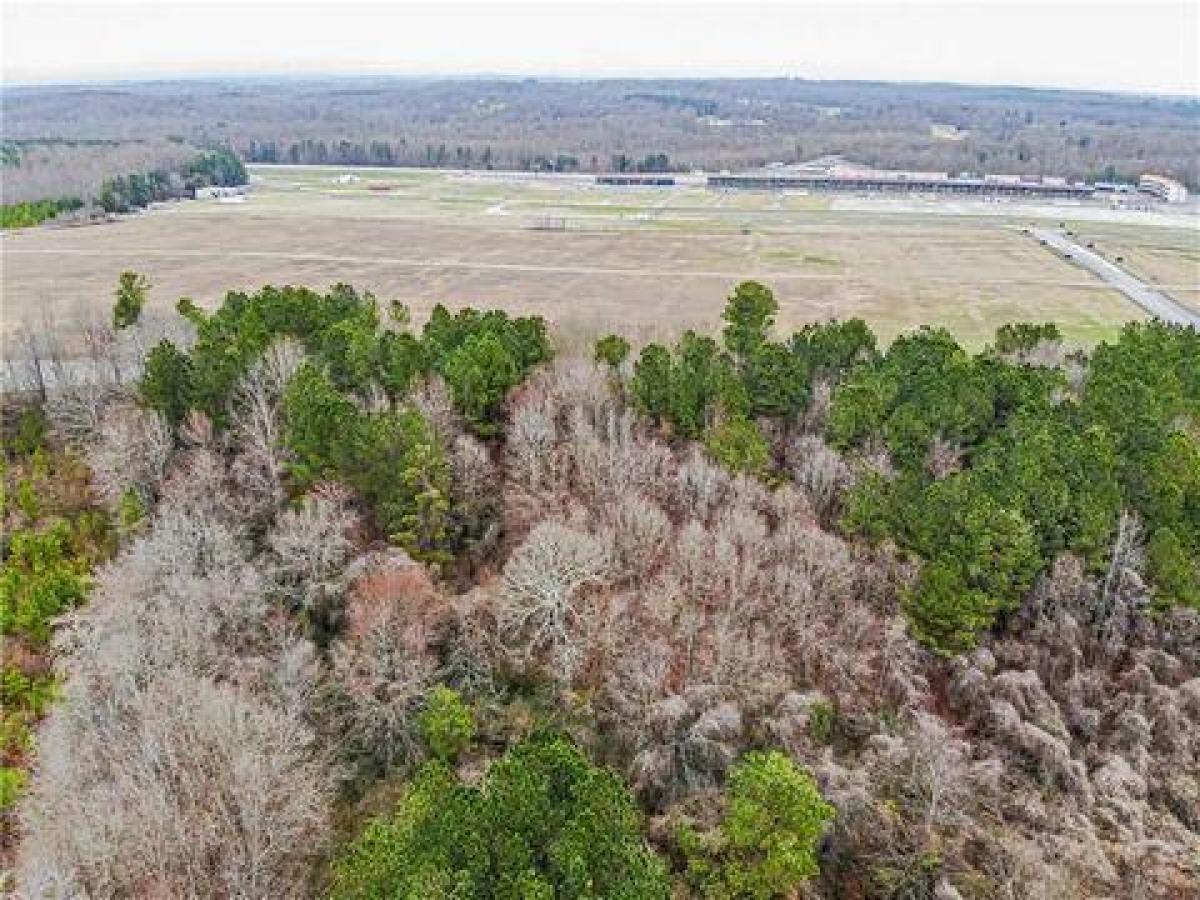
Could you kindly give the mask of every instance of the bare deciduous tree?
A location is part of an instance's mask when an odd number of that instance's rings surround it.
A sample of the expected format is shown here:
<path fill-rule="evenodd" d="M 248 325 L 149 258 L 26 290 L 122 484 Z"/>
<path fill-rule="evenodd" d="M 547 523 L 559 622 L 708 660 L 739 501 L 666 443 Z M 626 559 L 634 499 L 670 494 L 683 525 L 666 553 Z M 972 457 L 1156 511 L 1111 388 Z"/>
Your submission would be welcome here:
<path fill-rule="evenodd" d="M 447 605 L 420 568 L 410 560 L 396 556 L 364 560 L 348 607 L 343 634 L 331 647 L 332 673 L 329 694 L 334 720 L 342 730 L 339 743 L 359 766 L 366 762 L 383 769 L 415 762 L 422 752 L 416 716 L 425 693 L 437 680 L 439 665 L 433 648 L 441 639 L 446 625 Z"/>
<path fill-rule="evenodd" d="M 674 459 L 668 447 L 641 434 L 636 416 L 629 410 L 619 413 L 611 412 L 595 421 L 582 410 L 574 409 L 569 415 L 569 435 L 567 445 L 573 464 L 574 479 L 577 486 L 584 491 L 592 502 L 598 503 L 609 497 L 629 492 L 640 492 L 651 497 L 662 496 L 666 488 L 666 477 Z"/>
<path fill-rule="evenodd" d="M 164 478 L 174 445 L 170 427 L 159 414 L 131 405 L 108 409 L 96 440 L 87 450 L 86 458 L 93 475 L 93 482 L 98 494 L 107 502 L 115 506 L 131 488 L 147 501 L 155 497 Z"/>
<path fill-rule="evenodd" d="M 631 766 L 634 786 L 653 809 L 662 809 L 693 792 L 719 785 L 738 754 L 738 749 L 744 738 L 744 723 L 741 710 L 721 694 L 720 689 L 710 686 L 697 686 L 665 699 L 648 711 L 647 735 Z"/>
<path fill-rule="evenodd" d="M 47 419 L 55 435 L 65 444 L 75 447 L 84 447 L 98 439 L 100 431 L 112 408 L 122 401 L 129 399 L 124 389 L 111 383 L 106 379 L 82 378 L 75 383 L 57 386 L 48 393 L 45 408 Z"/>
<path fill-rule="evenodd" d="M 465 428 L 462 417 L 455 408 L 452 393 L 440 375 L 434 374 L 421 381 L 408 393 L 407 402 L 417 409 L 428 422 L 433 429 L 443 447 L 451 447 L 458 436 L 464 432 Z"/>
<path fill-rule="evenodd" d="M 253 364 L 237 385 L 230 405 L 232 438 L 239 451 L 232 470 L 237 483 L 269 510 L 275 510 L 283 500 L 282 478 L 287 457 L 283 439 L 281 408 L 283 395 L 288 383 L 303 362 L 304 352 L 300 344 L 292 339 L 283 339 L 271 345 L 259 361 Z"/>
<path fill-rule="evenodd" d="M 501 506 L 501 478 L 487 447 L 470 435 L 461 435 L 455 442 L 451 451 L 453 505 L 473 555 L 478 558 L 488 553 L 498 541 L 500 532 L 498 522 Z"/>
<path fill-rule="evenodd" d="M 143 533 L 97 575 L 91 602 L 72 616 L 60 639 L 66 678 L 62 696 L 40 733 L 38 766 L 22 809 L 26 838 L 20 857 L 21 888 L 31 897 L 77 896 L 296 896 L 304 893 L 304 874 L 325 838 L 334 773 L 308 723 L 314 678 L 312 649 L 271 613 L 261 573 L 250 560 L 248 544 L 220 517 L 219 503 L 183 492 L 167 493 Z"/>
<path fill-rule="evenodd" d="M 534 529 L 505 565 L 500 592 L 500 619 L 503 627 L 520 640 L 523 652 L 529 656 L 544 650 L 549 653 L 552 668 L 562 677 L 568 675 L 578 660 L 580 652 L 572 626 L 574 617 L 579 614 L 580 593 L 585 587 L 601 583 L 610 570 L 611 549 L 607 540 L 556 522 L 543 522 Z"/>
<path fill-rule="evenodd" d="M 512 414 L 505 447 L 511 476 L 521 484 L 533 490 L 538 490 L 544 486 L 553 463 L 552 455 L 557 436 L 557 431 L 551 413 L 543 406 L 529 402 L 522 402 L 517 405 Z"/>
<path fill-rule="evenodd" d="M 22 810 L 25 837 L 20 850 L 18 877 L 23 895 L 32 898 L 72 896 L 213 897 L 303 897 L 306 870 L 325 842 L 333 784 L 311 729 L 295 717 L 179 667 L 161 671 L 149 682 L 132 687 L 114 706 L 100 686 L 74 681 L 42 730 L 37 776 Z"/>
<path fill-rule="evenodd" d="M 850 482 L 849 469 L 838 453 L 826 445 L 821 438 L 813 435 L 803 435 L 790 444 L 787 451 L 788 462 L 794 481 L 804 492 L 812 506 L 823 522 L 829 523 L 836 512 L 841 495 Z"/>
<path fill-rule="evenodd" d="M 616 498 L 611 514 L 611 521 L 613 526 L 614 560 L 615 566 L 624 578 L 638 583 L 647 576 L 662 555 L 670 530 L 670 521 L 660 507 L 652 501 L 637 493 L 624 493 Z"/>
<path fill-rule="evenodd" d="M 723 469 L 711 462 L 699 448 L 693 448 L 692 455 L 676 470 L 676 493 L 675 502 L 685 516 L 695 516 L 702 521 L 707 520 L 720 501 L 729 484 L 729 476 Z"/>
<path fill-rule="evenodd" d="M 349 508 L 346 493 L 332 484 L 307 495 L 297 507 L 281 513 L 267 539 L 271 564 L 269 575 L 276 591 L 287 599 L 290 605 L 310 620 L 337 618 L 346 586 L 347 566 L 353 551 L 350 533 L 359 520 Z"/>

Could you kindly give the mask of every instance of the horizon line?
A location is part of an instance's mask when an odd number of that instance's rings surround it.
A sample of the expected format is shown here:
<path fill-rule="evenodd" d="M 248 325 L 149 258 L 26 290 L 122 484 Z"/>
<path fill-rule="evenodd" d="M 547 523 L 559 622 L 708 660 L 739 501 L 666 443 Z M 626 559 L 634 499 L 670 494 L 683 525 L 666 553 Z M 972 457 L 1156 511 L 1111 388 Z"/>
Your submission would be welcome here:
<path fill-rule="evenodd" d="M 7 74 L 0 75 L 0 89 L 83 86 L 88 85 L 129 85 L 192 82 L 252 80 L 276 82 L 369 79 L 444 81 L 552 81 L 575 82 L 642 81 L 790 81 L 911 86 L 940 86 L 1119 95 L 1133 97 L 1157 97 L 1200 102 L 1200 91 L 1177 92 L 1169 89 L 1144 89 L 1109 87 L 1083 87 L 1071 85 L 1041 83 L 962 81 L 947 79 L 901 79 L 869 76 L 853 77 L 810 76 L 791 73 L 710 73 L 691 71 L 649 73 L 632 71 L 627 72 L 475 71 L 405 71 L 381 68 L 356 71 L 343 69 L 300 71 L 270 70 L 205 70 L 190 72 L 150 72 L 132 75 L 29 76 L 11 77 Z"/>

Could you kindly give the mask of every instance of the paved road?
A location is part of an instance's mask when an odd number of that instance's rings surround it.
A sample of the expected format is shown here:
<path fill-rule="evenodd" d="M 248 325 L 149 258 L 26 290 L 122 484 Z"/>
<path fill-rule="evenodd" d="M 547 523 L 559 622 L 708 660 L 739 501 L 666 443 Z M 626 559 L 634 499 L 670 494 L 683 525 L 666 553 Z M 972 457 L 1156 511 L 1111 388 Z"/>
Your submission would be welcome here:
<path fill-rule="evenodd" d="M 1031 233 L 1036 238 L 1102 279 L 1152 315 L 1172 323 L 1192 326 L 1200 329 L 1200 315 L 1188 309 L 1167 295 L 1139 279 L 1123 268 L 1109 261 L 1099 254 L 1068 239 L 1063 232 L 1055 229 L 1032 229 Z"/>

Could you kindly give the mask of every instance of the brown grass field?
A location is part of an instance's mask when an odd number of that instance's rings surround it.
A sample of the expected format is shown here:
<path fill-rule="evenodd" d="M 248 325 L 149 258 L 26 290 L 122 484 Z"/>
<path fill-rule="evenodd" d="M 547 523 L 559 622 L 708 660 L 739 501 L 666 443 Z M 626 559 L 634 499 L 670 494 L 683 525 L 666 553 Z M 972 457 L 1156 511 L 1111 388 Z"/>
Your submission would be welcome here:
<path fill-rule="evenodd" d="M 1200 231 L 1147 228 L 1136 231 L 1090 223 L 1077 231 L 1081 239 L 1093 242 L 1096 249 L 1110 259 L 1122 258 L 1122 264 L 1134 274 L 1161 289 L 1192 309 L 1200 311 Z"/>
<path fill-rule="evenodd" d="M 151 308 L 166 313 L 181 295 L 212 306 L 229 290 L 292 282 L 320 288 L 341 281 L 408 304 L 419 319 L 434 303 L 492 305 L 548 317 L 563 337 L 583 339 L 612 328 L 643 338 L 671 336 L 688 327 L 714 329 L 731 286 L 745 278 L 759 278 L 776 290 L 783 329 L 834 316 L 862 316 L 886 339 L 921 324 L 945 325 L 970 347 L 987 343 L 997 326 L 1012 319 L 1057 320 L 1070 340 L 1088 345 L 1109 336 L 1140 312 L 1117 294 L 1022 236 L 1017 216 L 960 216 L 839 210 L 823 197 L 761 194 L 721 195 L 693 185 L 662 189 L 599 188 L 583 180 L 539 180 L 392 170 L 363 173 L 355 183 L 335 183 L 339 169 L 255 167 L 252 196 L 242 205 L 188 200 L 101 225 L 8 233 L 2 239 L 4 332 L 24 326 L 69 329 L 88 310 L 107 310 L 119 271 L 144 271 L 153 283 Z M 1189 238 L 1166 228 L 1147 237 L 1130 225 L 1104 225 L 1104 231 L 1153 260 Z M 535 230 L 548 219 L 564 221 L 565 231 Z M 1184 268 L 1171 268 L 1162 279 L 1189 278 Z"/>

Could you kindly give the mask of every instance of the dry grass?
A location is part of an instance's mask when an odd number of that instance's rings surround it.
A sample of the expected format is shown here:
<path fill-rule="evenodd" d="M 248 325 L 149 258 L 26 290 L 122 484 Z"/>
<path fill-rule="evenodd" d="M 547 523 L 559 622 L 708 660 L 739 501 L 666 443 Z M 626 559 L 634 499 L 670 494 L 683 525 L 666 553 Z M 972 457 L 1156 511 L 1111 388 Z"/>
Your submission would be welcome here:
<path fill-rule="evenodd" d="M 1186 305 L 1200 312 L 1200 230 L 1179 230 L 1088 225 L 1078 229 L 1080 239 L 1094 244 L 1096 250 L 1113 260 L 1121 257 L 1125 267 L 1146 281 L 1156 285 Z"/>
<path fill-rule="evenodd" d="M 585 180 L 556 182 L 387 170 L 364 172 L 358 182 L 335 184 L 336 169 L 258 168 L 253 196 L 246 204 L 178 203 L 105 226 L 8 234 L 3 239 L 4 331 L 47 314 L 54 327 L 69 328 L 86 305 L 109 304 L 118 273 L 130 267 L 145 272 L 154 284 L 152 305 L 164 311 L 185 295 L 211 306 L 229 289 L 250 289 L 265 283 L 305 283 L 319 288 L 342 280 L 409 304 L 419 317 L 435 303 L 493 305 L 545 315 L 567 336 L 585 337 L 616 326 L 641 338 L 669 336 L 689 327 L 713 328 L 732 285 L 745 278 L 759 278 L 776 289 L 784 329 L 831 316 L 866 318 L 884 339 L 923 323 L 946 325 L 972 347 L 988 341 L 997 325 L 1013 319 L 1058 320 L 1069 338 L 1087 344 L 1106 337 L 1139 312 L 1116 294 L 1028 241 L 1009 220 L 830 211 L 824 198 L 762 194 L 724 195 L 689 186 L 672 189 L 599 188 Z M 566 218 L 565 232 L 530 230 L 543 215 Z"/>

